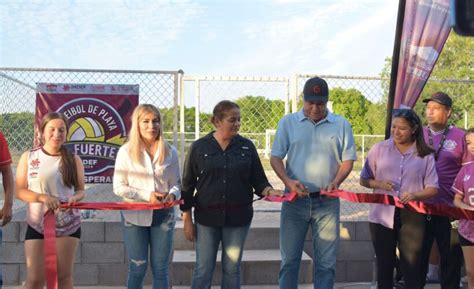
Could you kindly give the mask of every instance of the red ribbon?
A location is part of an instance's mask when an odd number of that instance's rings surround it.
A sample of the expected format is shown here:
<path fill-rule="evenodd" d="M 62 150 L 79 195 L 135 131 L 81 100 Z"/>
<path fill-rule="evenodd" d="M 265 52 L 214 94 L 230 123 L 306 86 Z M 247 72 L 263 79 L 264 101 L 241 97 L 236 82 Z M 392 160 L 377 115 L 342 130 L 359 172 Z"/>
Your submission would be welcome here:
<path fill-rule="evenodd" d="M 47 288 L 50 289 L 58 289 L 57 268 L 56 243 L 56 231 L 55 229 L 56 225 L 56 221 L 54 211 L 48 210 L 44 215 L 44 262 L 46 278 Z"/>
<path fill-rule="evenodd" d="M 48 209 L 44 216 L 44 254 L 45 270 L 47 289 L 58 289 L 57 266 L 56 243 L 56 220 L 54 212 Z M 60 204 L 60 209 L 68 209 L 72 208 L 79 209 L 110 210 L 152 210 L 170 208 L 176 205 L 182 204 L 184 200 L 179 200 L 175 201 L 153 205 L 148 203 L 136 203 L 112 202 L 76 203 L 69 205 L 66 203 Z"/>
<path fill-rule="evenodd" d="M 47 289 L 58 289 L 57 266 L 56 243 L 56 219 L 53 211 L 48 210 L 44 216 L 44 251 L 45 271 L 47 283 Z M 68 209 L 72 208 L 79 209 L 108 210 L 152 210 L 169 208 L 178 205 L 183 204 L 184 200 L 178 200 L 176 201 L 163 203 L 154 205 L 147 203 L 106 202 L 92 202 L 76 203 L 69 205 L 66 203 L 60 204 L 60 209 Z M 296 193 L 293 192 L 282 196 L 268 196 L 263 199 L 272 202 L 282 202 L 286 201 L 293 202 L 297 197 Z"/>
<path fill-rule="evenodd" d="M 295 192 L 291 192 L 280 196 L 267 196 L 262 199 L 268 201 L 273 202 L 292 202 L 296 200 L 297 199 L 297 195 Z"/>
<path fill-rule="evenodd" d="M 429 215 L 434 215 L 450 217 L 454 219 L 461 219 L 474 220 L 474 211 L 465 210 L 458 208 L 440 204 L 429 204 L 418 201 L 411 201 L 405 204 L 401 203 L 398 197 L 386 194 L 368 193 L 357 193 L 340 190 L 335 190 L 331 191 L 321 191 L 321 194 L 331 197 L 338 197 L 354 203 L 369 203 L 389 205 L 410 210 L 416 212 Z"/>

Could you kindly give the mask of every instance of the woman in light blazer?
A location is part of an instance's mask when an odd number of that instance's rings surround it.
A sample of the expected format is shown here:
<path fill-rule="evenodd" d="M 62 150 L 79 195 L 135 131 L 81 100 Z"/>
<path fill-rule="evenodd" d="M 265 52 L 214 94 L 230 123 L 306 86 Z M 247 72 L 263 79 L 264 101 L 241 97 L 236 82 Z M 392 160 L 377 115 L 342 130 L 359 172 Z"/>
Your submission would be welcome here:
<path fill-rule="evenodd" d="M 181 188 L 179 162 L 176 149 L 164 140 L 162 129 L 162 119 L 159 111 L 155 106 L 148 104 L 142 104 L 135 109 L 132 115 L 132 124 L 128 141 L 119 150 L 116 161 L 113 183 L 114 193 L 122 198 L 127 202 L 148 202 L 152 204 L 158 204 L 162 202 L 173 201 L 180 198 Z M 128 256 L 129 268 L 127 283 L 127 289 L 143 289 L 143 282 L 147 267 L 149 255 L 153 277 L 153 289 L 167 289 L 169 285 L 169 266 L 172 253 L 175 222 L 175 212 L 173 207 L 169 209 L 130 211 L 122 211 L 122 216 L 124 240 Z"/>

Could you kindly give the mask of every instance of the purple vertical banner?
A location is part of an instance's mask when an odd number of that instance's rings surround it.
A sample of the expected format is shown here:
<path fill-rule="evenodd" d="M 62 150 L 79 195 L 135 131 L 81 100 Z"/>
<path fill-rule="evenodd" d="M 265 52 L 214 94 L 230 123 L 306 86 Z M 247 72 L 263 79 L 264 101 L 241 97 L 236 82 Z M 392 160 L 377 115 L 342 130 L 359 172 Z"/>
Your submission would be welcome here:
<path fill-rule="evenodd" d="M 415 104 L 421 93 L 443 48 L 451 29 L 449 21 L 449 0 L 407 0 L 405 10 L 403 28 L 401 41 L 400 54 L 394 103 L 394 108 L 412 108 Z"/>
<path fill-rule="evenodd" d="M 69 128 L 65 145 L 72 152 L 81 157 L 85 170 L 85 183 L 111 183 L 116 155 L 120 147 L 125 141 L 131 125 L 131 115 L 134 109 L 138 105 L 139 85 L 76 84 L 62 83 L 37 83 L 35 126 L 35 146 L 39 145 L 38 128 L 42 117 L 49 112 L 54 111 L 64 114 L 68 121 Z"/>

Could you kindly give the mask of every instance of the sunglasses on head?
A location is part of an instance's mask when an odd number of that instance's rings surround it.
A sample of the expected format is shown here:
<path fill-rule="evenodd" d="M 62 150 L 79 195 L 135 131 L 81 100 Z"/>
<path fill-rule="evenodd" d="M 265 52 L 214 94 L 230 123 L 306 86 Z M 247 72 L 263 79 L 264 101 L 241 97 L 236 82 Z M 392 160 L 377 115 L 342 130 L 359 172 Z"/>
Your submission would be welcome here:
<path fill-rule="evenodd" d="M 414 117 L 414 113 L 412 109 L 393 109 L 392 112 L 392 117 L 401 117 L 410 118 Z"/>

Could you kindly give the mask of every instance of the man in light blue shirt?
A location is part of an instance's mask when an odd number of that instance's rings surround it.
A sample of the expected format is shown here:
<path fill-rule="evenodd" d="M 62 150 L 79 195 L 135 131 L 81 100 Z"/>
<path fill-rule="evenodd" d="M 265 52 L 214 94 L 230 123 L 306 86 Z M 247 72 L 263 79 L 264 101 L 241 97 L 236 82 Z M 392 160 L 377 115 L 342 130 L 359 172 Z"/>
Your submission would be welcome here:
<path fill-rule="evenodd" d="M 280 245 L 282 260 L 279 277 L 280 289 L 296 289 L 298 284 L 298 275 L 305 237 L 310 226 L 312 230 L 312 239 L 313 257 L 315 269 L 313 278 L 314 288 L 321 288 L 328 289 L 333 288 L 335 277 L 336 258 L 339 238 L 339 199 L 325 197 L 320 195 L 321 190 L 336 190 L 351 172 L 356 155 L 356 151 L 351 126 L 347 120 L 341 116 L 328 112 L 327 105 L 329 92 L 326 80 L 316 77 L 308 80 L 305 84 L 303 92 L 304 100 L 303 109 L 295 113 L 284 116 L 279 122 L 271 154 L 271 165 L 275 172 L 285 185 L 286 191 L 298 193 L 298 199 L 292 203 L 287 202 L 283 203 L 281 212 Z M 283 160 L 287 156 L 286 168 Z"/>

